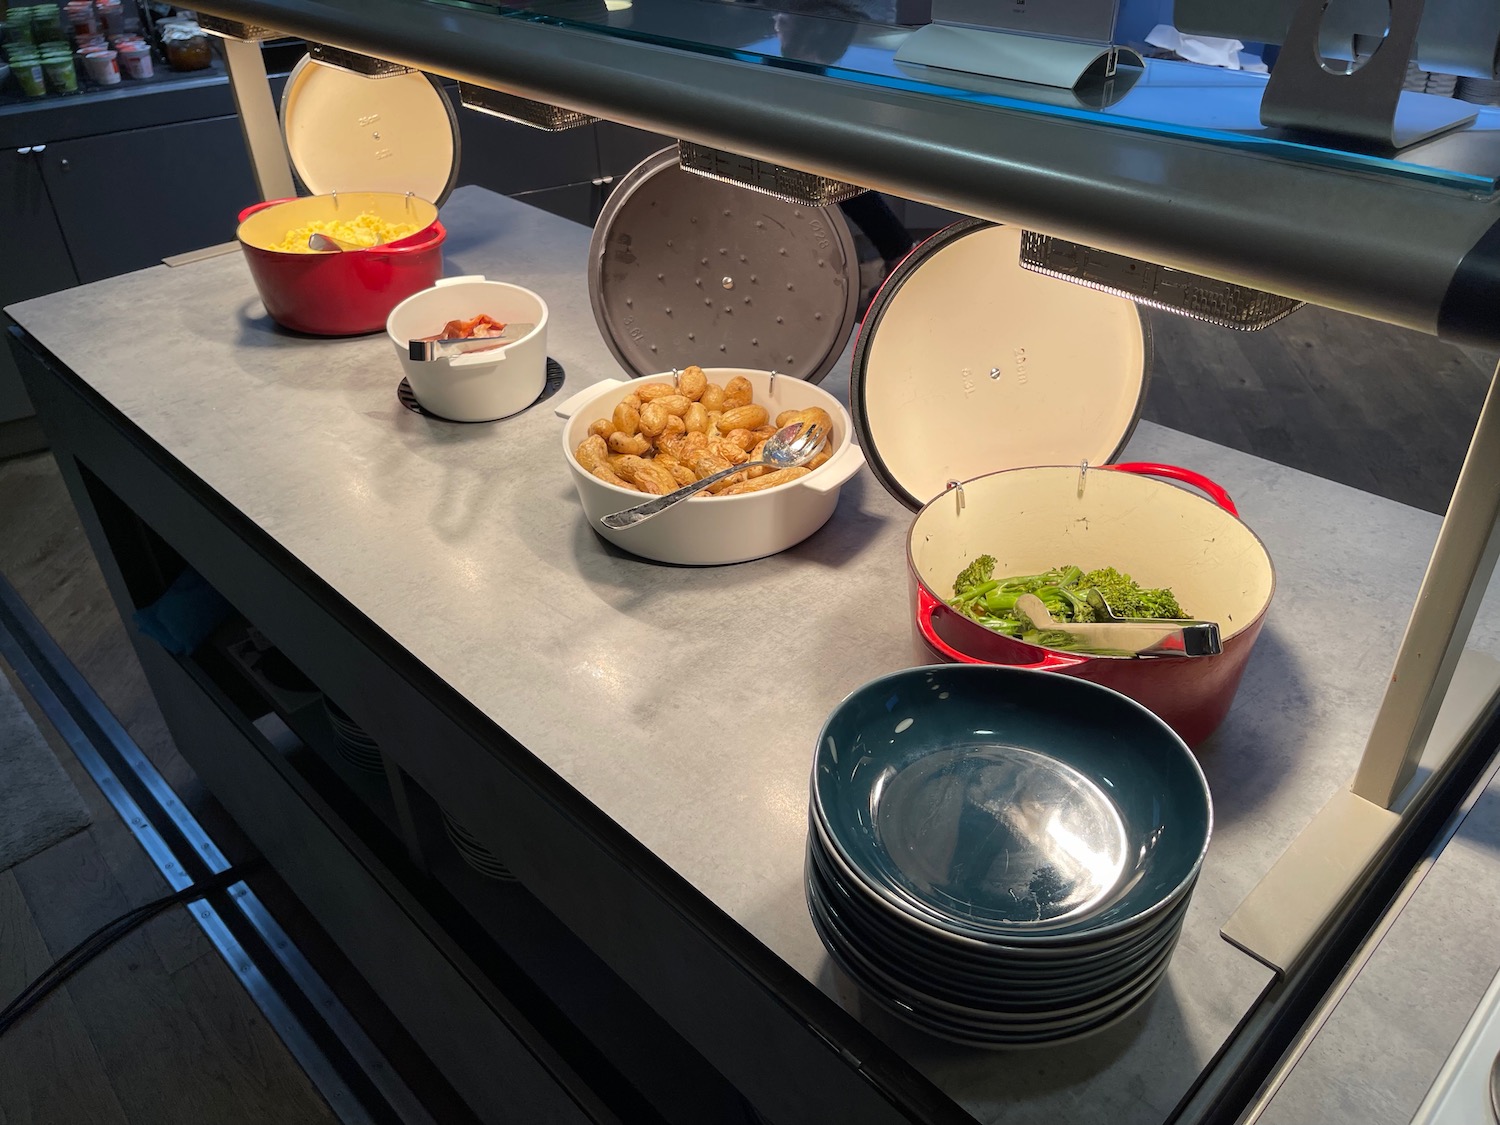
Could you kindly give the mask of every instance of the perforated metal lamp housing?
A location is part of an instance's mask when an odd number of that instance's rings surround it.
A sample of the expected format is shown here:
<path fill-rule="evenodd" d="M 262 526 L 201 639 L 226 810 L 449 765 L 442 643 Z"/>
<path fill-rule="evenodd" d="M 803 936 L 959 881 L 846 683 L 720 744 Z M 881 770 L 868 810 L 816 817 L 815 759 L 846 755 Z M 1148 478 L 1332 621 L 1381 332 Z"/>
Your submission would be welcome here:
<path fill-rule="evenodd" d="M 862 186 L 791 168 L 768 161 L 743 156 L 685 140 L 678 140 L 678 165 L 684 170 L 704 177 L 738 185 L 787 202 L 821 207 L 837 205 L 866 191 Z"/>
<path fill-rule="evenodd" d="M 224 39 L 247 42 L 258 42 L 282 37 L 283 33 L 265 25 L 253 24 L 204 13 L 199 13 L 198 22 L 203 31 Z"/>
<path fill-rule="evenodd" d="M 1101 250 L 1026 230 L 1021 239 L 1020 264 L 1029 270 L 1127 298 L 1140 304 L 1234 330 L 1257 331 L 1277 322 L 1306 303 L 1259 290 Z"/>
<path fill-rule="evenodd" d="M 556 132 L 594 123 L 598 118 L 562 107 L 477 85 L 461 82 L 458 85 L 461 103 L 464 107 L 544 131 Z"/>
<path fill-rule="evenodd" d="M 369 78 L 380 78 L 411 73 L 413 68 L 386 60 L 323 44 L 309 44 L 309 54 L 313 61 L 337 69 Z"/>

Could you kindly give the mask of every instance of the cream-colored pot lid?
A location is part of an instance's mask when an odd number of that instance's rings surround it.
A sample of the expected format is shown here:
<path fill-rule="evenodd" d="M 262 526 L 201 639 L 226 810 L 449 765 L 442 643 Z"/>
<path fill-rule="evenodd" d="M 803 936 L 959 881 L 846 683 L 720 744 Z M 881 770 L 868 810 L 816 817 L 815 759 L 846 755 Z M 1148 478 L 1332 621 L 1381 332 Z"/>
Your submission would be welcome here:
<path fill-rule="evenodd" d="M 303 58 L 290 73 L 281 101 L 281 122 L 290 160 L 301 182 L 314 194 L 351 191 L 408 193 L 441 206 L 457 178 L 460 148 L 457 121 L 451 104 L 439 85 L 426 74 L 415 71 L 372 79 Z"/>
<path fill-rule="evenodd" d="M 855 352 L 851 383 L 851 402 L 858 440 L 878 480 L 910 509 L 919 508 L 954 482 L 1003 469 L 1042 465 L 1107 463 L 1120 453 L 1134 428 L 1144 399 L 1150 356 L 1149 331 L 1140 311 L 1131 301 L 1026 270 L 1019 263 L 1021 229 L 966 219 L 934 235 L 907 258 L 886 283 L 865 318 Z"/>

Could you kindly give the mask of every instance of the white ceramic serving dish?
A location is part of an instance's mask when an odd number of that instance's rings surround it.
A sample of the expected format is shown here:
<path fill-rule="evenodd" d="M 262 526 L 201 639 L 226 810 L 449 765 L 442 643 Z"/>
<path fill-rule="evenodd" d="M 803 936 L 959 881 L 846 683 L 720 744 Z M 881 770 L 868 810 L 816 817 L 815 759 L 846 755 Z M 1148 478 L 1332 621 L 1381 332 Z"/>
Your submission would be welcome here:
<path fill-rule="evenodd" d="M 462 422 L 490 421 L 512 415 L 534 403 L 545 387 L 548 308 L 540 295 L 521 287 L 475 275 L 442 279 L 398 304 L 387 319 L 387 331 L 414 395 L 423 408 L 444 419 Z M 415 361 L 409 358 L 409 341 L 437 334 L 450 319 L 469 320 L 482 313 L 505 323 L 534 323 L 533 331 L 496 349 L 429 361 Z"/>
<path fill-rule="evenodd" d="M 715 565 L 742 562 L 778 553 L 806 539 L 831 518 L 842 486 L 864 465 L 863 454 L 853 442 L 851 417 L 839 401 L 818 386 L 784 375 L 742 368 L 704 368 L 709 380 L 721 384 L 740 374 L 753 385 L 755 403 L 765 406 L 772 418 L 785 409 L 821 407 L 834 419 L 833 457 L 807 476 L 763 492 L 732 496 L 698 496 L 626 530 L 605 529 L 597 522 L 601 517 L 646 501 L 649 496 L 598 480 L 581 467 L 573 454 L 594 420 L 611 414 L 615 405 L 628 393 L 628 380 L 604 380 L 576 394 L 555 408 L 558 415 L 568 420 L 561 430 L 562 455 L 567 463 L 585 513 L 594 530 L 619 547 L 641 557 L 674 564 Z M 642 377 L 640 382 L 672 381 L 671 373 Z"/>

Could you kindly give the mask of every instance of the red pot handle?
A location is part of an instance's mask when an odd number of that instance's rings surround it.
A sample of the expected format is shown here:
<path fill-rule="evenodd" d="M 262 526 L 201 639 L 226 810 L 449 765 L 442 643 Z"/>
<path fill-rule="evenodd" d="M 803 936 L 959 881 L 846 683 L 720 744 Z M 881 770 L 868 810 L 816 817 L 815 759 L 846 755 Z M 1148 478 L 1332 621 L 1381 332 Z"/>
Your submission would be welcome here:
<path fill-rule="evenodd" d="M 1217 483 L 1197 472 L 1182 467 L 1158 463 L 1123 463 L 1106 466 L 1113 470 L 1142 475 L 1155 476 L 1178 480 L 1200 490 L 1229 514 L 1238 518 L 1238 510 L 1227 491 Z"/>
<path fill-rule="evenodd" d="M 241 224 L 250 216 L 269 207 L 284 203 L 293 201 L 292 197 L 279 199 L 268 200 L 253 204 L 242 210 L 238 216 L 238 220 Z"/>
<path fill-rule="evenodd" d="M 966 654 L 950 646 L 937 635 L 933 622 L 937 611 L 951 608 L 932 596 L 924 587 L 918 586 L 917 595 L 918 599 L 917 624 L 924 642 L 936 652 L 950 662 L 974 664 L 986 664 L 993 663 Z M 1041 659 L 1032 663 L 1004 665 L 1010 667 L 1031 670 L 1051 670 L 1070 667 L 1082 662 L 1081 658 L 1038 648 L 1020 641 L 1014 641 L 1017 645 L 1041 653 Z"/>

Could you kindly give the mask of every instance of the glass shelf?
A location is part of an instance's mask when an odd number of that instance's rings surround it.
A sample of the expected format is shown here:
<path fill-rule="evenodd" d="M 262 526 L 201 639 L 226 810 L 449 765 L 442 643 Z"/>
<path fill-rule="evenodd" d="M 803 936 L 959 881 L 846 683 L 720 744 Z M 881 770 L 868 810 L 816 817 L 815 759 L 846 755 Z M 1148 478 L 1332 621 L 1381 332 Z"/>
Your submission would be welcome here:
<path fill-rule="evenodd" d="M 1478 119 L 1471 125 L 1398 152 L 1364 151 L 1355 146 L 1297 137 L 1259 124 L 1259 110 L 1267 76 L 1169 59 L 1146 59 L 1143 67 L 1121 67 L 1113 79 L 1088 80 L 1070 91 L 897 61 L 896 53 L 914 29 L 848 18 L 852 9 L 831 0 L 787 0 L 784 10 L 755 3 L 708 0 L 535 0 L 523 7 L 475 3 L 470 0 L 422 0 L 434 7 L 454 7 L 749 63 L 819 75 L 860 86 L 886 88 L 962 102 L 1180 138 L 1336 168 L 1414 180 L 1479 195 L 1500 192 L 1500 109 L 1474 106 Z M 1434 95 L 1406 95 L 1425 100 Z"/>

